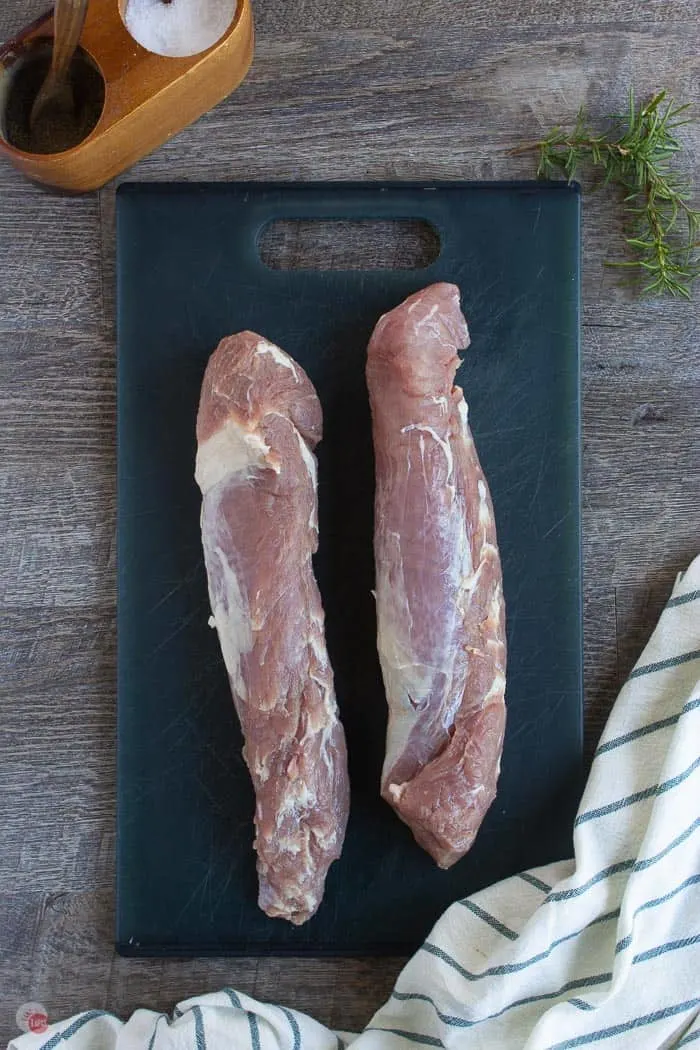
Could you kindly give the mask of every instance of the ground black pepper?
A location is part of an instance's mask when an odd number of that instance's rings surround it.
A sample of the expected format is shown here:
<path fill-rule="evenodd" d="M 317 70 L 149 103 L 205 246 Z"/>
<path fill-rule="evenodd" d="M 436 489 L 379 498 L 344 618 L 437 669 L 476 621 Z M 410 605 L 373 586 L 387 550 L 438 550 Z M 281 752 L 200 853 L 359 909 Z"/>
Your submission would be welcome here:
<path fill-rule="evenodd" d="M 7 93 L 2 130 L 5 139 L 18 149 L 39 154 L 62 152 L 75 146 L 85 139 L 97 124 L 104 104 L 104 84 L 100 73 L 84 54 L 79 53 L 74 57 L 70 71 L 75 99 L 75 113 L 68 113 L 50 106 L 40 115 L 34 126 L 30 128 L 30 115 L 33 102 L 47 75 L 50 63 L 50 46 L 37 49 L 36 55 L 30 53 L 19 61 L 9 74 L 11 78 Z"/>

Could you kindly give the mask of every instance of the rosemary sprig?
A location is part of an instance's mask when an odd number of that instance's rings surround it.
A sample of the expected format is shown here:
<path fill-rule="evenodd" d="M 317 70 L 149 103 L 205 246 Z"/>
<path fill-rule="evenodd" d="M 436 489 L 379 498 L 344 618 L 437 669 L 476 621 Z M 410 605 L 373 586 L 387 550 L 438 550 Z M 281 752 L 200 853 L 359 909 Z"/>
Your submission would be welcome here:
<path fill-rule="evenodd" d="M 611 116 L 609 129 L 598 135 L 588 127 L 584 108 L 579 111 L 575 125 L 569 133 L 557 126 L 542 140 L 517 147 L 511 154 L 539 151 L 538 178 L 550 178 L 562 174 L 571 182 L 585 163 L 602 173 L 602 184 L 615 184 L 622 188 L 627 222 L 626 242 L 632 259 L 608 264 L 634 270 L 644 278 L 643 291 L 652 294 L 668 294 L 690 298 L 690 284 L 700 275 L 699 240 L 700 212 L 690 205 L 691 189 L 689 182 L 672 168 L 671 161 L 681 148 L 675 131 L 685 123 L 688 105 L 678 105 L 661 90 L 646 103 L 638 107 L 630 89 L 627 114 Z"/>

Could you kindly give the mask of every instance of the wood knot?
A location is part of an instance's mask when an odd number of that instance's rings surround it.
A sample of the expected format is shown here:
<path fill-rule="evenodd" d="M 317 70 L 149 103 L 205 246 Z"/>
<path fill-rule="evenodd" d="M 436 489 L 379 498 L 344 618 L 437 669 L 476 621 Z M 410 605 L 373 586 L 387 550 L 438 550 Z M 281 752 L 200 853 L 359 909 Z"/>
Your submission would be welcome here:
<path fill-rule="evenodd" d="M 648 403 L 640 405 L 634 412 L 632 419 L 633 425 L 648 424 L 666 421 L 668 417 L 664 411 Z"/>

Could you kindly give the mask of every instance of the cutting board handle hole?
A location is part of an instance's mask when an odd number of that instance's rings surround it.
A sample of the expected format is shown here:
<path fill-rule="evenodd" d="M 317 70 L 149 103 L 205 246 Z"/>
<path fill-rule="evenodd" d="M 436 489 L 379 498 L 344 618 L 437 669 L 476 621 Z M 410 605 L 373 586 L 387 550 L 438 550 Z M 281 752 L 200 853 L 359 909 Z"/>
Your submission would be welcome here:
<path fill-rule="evenodd" d="M 257 242 L 258 251 L 263 264 L 273 270 L 418 270 L 427 268 L 439 258 L 441 247 L 439 231 L 430 223 L 423 219 L 369 220 L 332 220 L 280 219 L 268 222 L 260 231 Z"/>

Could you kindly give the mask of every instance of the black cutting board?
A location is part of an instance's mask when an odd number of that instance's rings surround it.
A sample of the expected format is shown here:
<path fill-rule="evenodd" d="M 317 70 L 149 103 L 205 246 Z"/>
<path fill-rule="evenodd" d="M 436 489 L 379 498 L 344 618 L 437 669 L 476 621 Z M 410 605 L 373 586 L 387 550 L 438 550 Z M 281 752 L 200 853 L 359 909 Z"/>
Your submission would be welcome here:
<path fill-rule="evenodd" d="M 118 949 L 125 954 L 398 954 L 415 950 L 449 902 L 520 870 L 572 854 L 572 819 L 580 790 L 582 722 L 579 428 L 579 194 L 563 184 L 363 184 L 122 185 L 118 192 Z M 448 872 L 439 871 L 378 794 L 385 730 L 385 703 L 375 647 L 372 544 L 372 449 L 364 370 L 366 342 L 379 315 L 436 279 L 458 283 L 473 340 L 458 375 L 470 406 L 470 420 L 495 505 L 508 610 L 508 726 L 498 796 L 469 855 Z M 253 796 L 241 753 L 241 737 L 209 611 L 199 532 L 199 492 L 193 480 L 196 408 L 206 360 L 222 336 L 248 327 L 263 334 L 297 358 L 316 386 L 324 409 L 324 439 L 319 449 L 320 550 L 314 561 L 327 615 L 327 637 L 349 749 L 353 804 L 344 852 L 329 874 L 324 902 L 315 918 L 298 929 L 257 910 L 252 828 Z M 270 270 L 260 261 L 255 239 L 272 219 L 426 219 L 441 233 L 441 254 L 428 269 L 358 271 Z"/>

